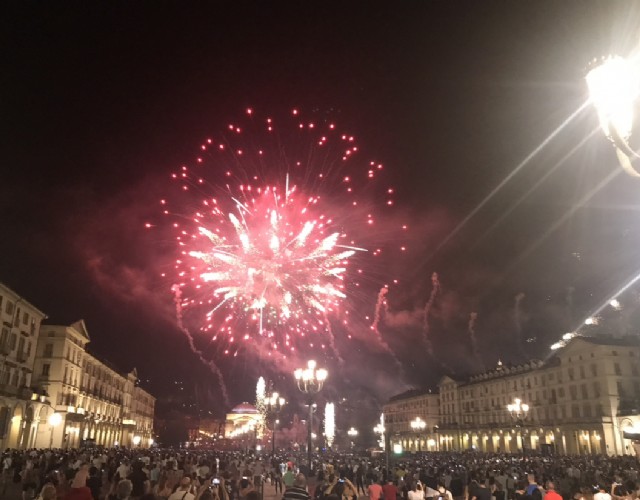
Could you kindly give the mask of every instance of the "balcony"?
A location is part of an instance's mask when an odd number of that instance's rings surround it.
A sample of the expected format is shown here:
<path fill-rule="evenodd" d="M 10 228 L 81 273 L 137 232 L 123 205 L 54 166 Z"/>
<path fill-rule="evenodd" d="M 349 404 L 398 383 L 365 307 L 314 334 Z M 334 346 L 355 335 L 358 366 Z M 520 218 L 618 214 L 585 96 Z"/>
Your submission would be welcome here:
<path fill-rule="evenodd" d="M 18 388 L 14 385 L 6 383 L 7 384 L 0 384 L 0 395 L 12 397 L 17 397 L 18 392 Z"/>
<path fill-rule="evenodd" d="M 16 358 L 18 362 L 23 363 L 27 362 L 29 358 L 29 354 L 27 352 L 23 351 L 19 351 L 16 355 Z"/>
<path fill-rule="evenodd" d="M 32 399 L 33 391 L 31 388 L 25 386 L 17 387 L 14 385 L 8 383 L 4 384 L 0 384 L 0 395 L 18 398 L 19 399 L 28 400 Z"/>

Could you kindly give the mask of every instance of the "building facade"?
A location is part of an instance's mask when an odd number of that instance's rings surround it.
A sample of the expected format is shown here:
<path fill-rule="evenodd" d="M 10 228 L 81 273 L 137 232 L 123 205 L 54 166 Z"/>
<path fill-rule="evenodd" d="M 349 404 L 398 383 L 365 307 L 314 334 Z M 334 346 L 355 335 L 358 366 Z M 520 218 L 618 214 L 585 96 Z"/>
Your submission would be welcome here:
<path fill-rule="evenodd" d="M 106 446 L 150 446 L 153 442 L 153 425 L 155 398 L 137 385 L 138 379 L 136 371 L 123 375 L 85 350 L 90 340 L 84 320 L 65 326 L 41 324 L 46 315 L 8 287 L 0 283 L 0 449 L 13 448 L 21 449 L 54 447 L 71 448 L 80 446 L 84 443 L 94 443 Z"/>
<path fill-rule="evenodd" d="M 36 388 L 41 393 L 47 394 L 51 404 L 51 410 L 62 417 L 59 423 L 51 428 L 51 439 L 54 447 L 78 447 L 86 443 L 108 446 L 147 447 L 153 444 L 153 419 L 155 400 L 149 393 L 137 386 L 138 377 L 135 369 L 127 374 L 122 374 L 85 350 L 90 339 L 85 323 L 81 320 L 69 325 L 42 325 L 34 366 Z"/>
<path fill-rule="evenodd" d="M 439 450 L 455 450 L 476 449 L 489 452 L 514 452 L 530 450 L 561 454 L 596 454 L 621 455 L 634 453 L 633 443 L 625 437 L 625 432 L 640 432 L 640 338 L 627 336 L 623 338 L 601 337 L 575 337 L 558 349 L 545 361 L 533 361 L 516 366 L 506 366 L 500 363 L 494 369 L 462 381 L 443 376 L 439 384 L 439 416 L 437 430 L 425 439 L 435 439 Z M 391 443 L 404 443 L 411 435 L 409 430 L 397 430 L 388 425 Z M 517 399 L 528 406 L 528 411 L 516 415 L 507 408 Z"/>
<path fill-rule="evenodd" d="M 438 393 L 430 390 L 422 391 L 412 390 L 391 398 L 387 404 L 383 407 L 385 431 L 391 439 L 391 445 L 400 445 L 404 451 L 437 451 L 438 443 L 436 436 L 440 419 L 439 410 L 440 401 Z M 411 425 L 420 422 L 424 422 L 424 426 L 420 425 Z"/>
<path fill-rule="evenodd" d="M 28 448 L 34 446 L 42 432 L 41 417 L 46 408 L 39 395 L 34 393 L 32 389 L 33 366 L 41 322 L 46 318 L 45 314 L 5 285 L 0 282 L 0 449 L 11 448 Z"/>

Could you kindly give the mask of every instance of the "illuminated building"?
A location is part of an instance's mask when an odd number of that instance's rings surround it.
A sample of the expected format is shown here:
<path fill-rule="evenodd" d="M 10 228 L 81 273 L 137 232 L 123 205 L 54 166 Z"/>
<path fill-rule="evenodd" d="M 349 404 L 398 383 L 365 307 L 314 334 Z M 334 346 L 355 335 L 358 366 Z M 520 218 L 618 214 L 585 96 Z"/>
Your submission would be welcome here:
<path fill-rule="evenodd" d="M 90 338 L 84 321 L 80 320 L 70 325 L 42 325 L 34 366 L 34 383 L 39 390 L 47 394 L 53 411 L 63 416 L 61 423 L 51 430 L 53 447 L 76 448 L 87 442 L 110 447 L 114 445 L 148 447 L 153 443 L 153 419 L 155 398 L 137 385 L 138 377 L 135 369 L 124 375 L 86 351 Z M 47 447 L 44 439 L 37 443 L 38 447 Z"/>
<path fill-rule="evenodd" d="M 531 361 L 517 366 L 507 366 L 500 363 L 492 370 L 461 381 L 445 376 L 439 382 L 439 413 L 438 432 L 427 438 L 436 440 L 439 450 L 454 450 L 475 449 L 491 452 L 514 452 L 531 450 L 561 454 L 599 454 L 620 455 L 634 452 L 632 442 L 624 437 L 624 431 L 640 432 L 640 341 L 638 337 L 594 337 L 576 336 L 557 348 L 546 361 Z M 416 433 L 409 428 L 400 428 L 390 435 L 391 443 L 402 442 Z M 516 418 L 508 408 L 516 399 L 529 407 Z M 415 398 L 398 396 L 385 407 L 385 411 L 404 402 L 415 404 Z M 403 416 L 402 425 L 419 415 L 415 406 L 416 413 Z M 385 426 L 389 419 L 385 413 Z"/>
<path fill-rule="evenodd" d="M 46 315 L 4 284 L 0 283 L 0 449 L 13 448 L 29 448 L 34 446 L 38 435 L 42 434 L 48 428 L 48 424 L 41 426 L 41 416 L 46 415 L 47 409 L 42 396 L 32 391 L 32 371 L 41 322 L 45 319 Z"/>
<path fill-rule="evenodd" d="M 400 444 L 403 450 L 411 452 L 416 451 L 436 451 L 435 428 L 439 423 L 439 394 L 430 390 L 411 390 L 391 398 L 383 407 L 385 431 L 388 435 L 392 444 Z M 411 424 L 416 418 L 420 418 L 425 424 L 424 429 L 412 429 Z"/>

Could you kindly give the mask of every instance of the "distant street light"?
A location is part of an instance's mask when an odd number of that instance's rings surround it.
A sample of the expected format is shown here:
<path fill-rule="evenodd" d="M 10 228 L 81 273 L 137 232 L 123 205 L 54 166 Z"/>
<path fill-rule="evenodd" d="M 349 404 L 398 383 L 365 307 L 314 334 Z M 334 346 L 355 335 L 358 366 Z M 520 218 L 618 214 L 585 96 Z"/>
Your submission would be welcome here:
<path fill-rule="evenodd" d="M 507 405 L 507 409 L 509 412 L 517 427 L 521 429 L 522 450 L 523 456 L 525 453 L 525 433 L 526 435 L 525 421 L 528 416 L 528 413 L 530 408 L 528 404 L 522 402 L 520 398 L 516 398 L 513 403 Z"/>
<path fill-rule="evenodd" d="M 418 451 L 421 452 L 421 439 L 420 434 L 426 427 L 426 422 L 419 417 L 417 417 L 409 423 L 412 429 L 416 431 L 418 440 Z"/>
<path fill-rule="evenodd" d="M 278 392 L 273 392 L 267 399 L 267 415 L 273 419 L 272 440 L 272 454 L 275 454 L 275 442 L 277 429 L 277 425 L 279 422 L 278 417 L 282 408 L 286 403 L 285 398 L 281 397 Z"/>
<path fill-rule="evenodd" d="M 353 427 L 351 427 L 347 432 L 347 433 L 350 438 L 351 449 L 352 448 L 354 448 L 354 441 L 355 439 L 358 435 L 358 430 Z"/>
<path fill-rule="evenodd" d="M 601 127 L 605 135 L 615 146 L 618 159 L 624 170 L 629 174 L 636 177 L 640 177 L 640 172 L 632 163 L 640 157 L 630 146 L 628 140 L 633 130 L 634 105 L 640 93 L 640 74 L 635 64 L 628 60 L 619 56 L 611 56 L 596 62 L 587 75 L 586 79 L 590 94 L 590 98 L 597 111 Z"/>
<path fill-rule="evenodd" d="M 300 391 L 308 395 L 309 411 L 307 444 L 308 464 L 309 469 L 308 474 L 311 475 L 312 467 L 312 428 L 313 408 L 312 404 L 314 395 L 321 391 L 325 381 L 329 375 L 327 369 L 318 369 L 315 361 L 311 360 L 307 364 L 307 368 L 303 369 L 299 368 L 294 371 L 294 376 L 297 382 L 298 388 Z"/>

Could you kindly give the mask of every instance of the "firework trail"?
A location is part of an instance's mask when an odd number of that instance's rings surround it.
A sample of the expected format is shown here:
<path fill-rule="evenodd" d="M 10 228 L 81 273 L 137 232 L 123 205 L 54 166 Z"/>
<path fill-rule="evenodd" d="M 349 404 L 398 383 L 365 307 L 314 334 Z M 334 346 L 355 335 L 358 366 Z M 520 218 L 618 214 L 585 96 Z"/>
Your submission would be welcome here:
<path fill-rule="evenodd" d="M 430 356 L 434 357 L 433 347 L 429 335 L 430 331 L 429 318 L 435 299 L 440 289 L 440 284 L 437 272 L 433 272 L 431 277 L 432 287 L 431 293 L 428 300 L 425 305 L 423 312 L 423 342 L 426 349 Z"/>
<path fill-rule="evenodd" d="M 570 325 L 574 323 L 573 315 L 574 305 L 574 298 L 573 298 L 575 290 L 574 286 L 570 286 L 566 288 L 566 294 L 565 298 L 566 302 L 566 313 L 568 321 Z"/>
<path fill-rule="evenodd" d="M 338 362 L 340 366 L 343 366 L 345 362 L 338 349 L 335 341 L 335 337 L 331 323 L 327 313 L 325 311 L 324 316 L 328 341 L 330 347 Z"/>
<path fill-rule="evenodd" d="M 382 350 L 390 355 L 399 370 L 403 370 L 402 365 L 397 357 L 383 337 L 379 329 L 379 325 L 382 319 L 383 312 L 388 313 L 388 303 L 386 297 L 389 291 L 388 287 L 384 286 L 379 291 L 375 308 L 374 321 L 370 327 L 375 336 L 375 340 Z"/>
<path fill-rule="evenodd" d="M 525 297 L 525 293 L 521 292 L 514 297 L 514 319 L 518 343 L 518 347 L 521 353 L 523 353 L 523 342 L 522 315 L 522 311 L 521 304 Z"/>
<path fill-rule="evenodd" d="M 178 327 L 185 335 L 192 351 L 200 360 L 203 364 L 207 366 L 210 370 L 217 378 L 225 404 L 230 407 L 230 401 L 226 385 L 221 371 L 217 365 L 211 360 L 205 358 L 200 350 L 197 349 L 193 337 L 187 328 L 182 324 L 182 311 L 180 294 L 181 294 L 179 287 L 173 285 L 172 290 L 174 294 L 174 299 L 176 307 L 176 311 Z"/>
<path fill-rule="evenodd" d="M 472 350 L 473 354 L 480 366 L 483 371 L 484 369 L 484 364 L 481 357 L 477 341 L 475 329 L 475 325 L 477 320 L 478 314 L 477 312 L 471 312 L 469 318 L 468 325 L 468 329 L 469 337 L 471 342 Z"/>
<path fill-rule="evenodd" d="M 376 162 L 359 160 L 359 149 L 351 135 L 338 132 L 337 127 L 323 116 L 319 123 L 303 119 L 296 109 L 285 119 L 258 119 L 251 109 L 246 109 L 250 141 L 244 139 L 245 127 L 232 123 L 220 137 L 206 139 L 193 166 L 184 165 L 171 176 L 180 186 L 175 194 L 161 201 L 164 214 L 171 217 L 178 248 L 173 284 L 179 289 L 181 324 L 196 328 L 218 344 L 225 355 L 248 351 L 266 356 L 329 348 L 342 364 L 331 322 L 331 318 L 347 318 L 352 305 L 349 300 L 350 293 L 360 286 L 360 274 L 366 275 L 366 267 L 358 268 L 358 275 L 349 272 L 353 263 L 363 261 L 366 254 L 376 258 L 389 245 L 391 228 L 380 231 L 378 218 L 381 207 L 389 210 L 394 204 L 394 188 L 379 186 L 375 179 L 382 175 L 383 166 Z M 407 229 L 407 224 L 397 227 L 399 233 Z M 371 200 L 381 200 L 380 208 Z M 204 176 L 210 172 L 211 182 Z"/>

